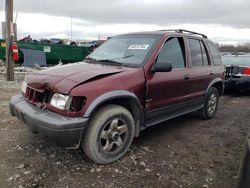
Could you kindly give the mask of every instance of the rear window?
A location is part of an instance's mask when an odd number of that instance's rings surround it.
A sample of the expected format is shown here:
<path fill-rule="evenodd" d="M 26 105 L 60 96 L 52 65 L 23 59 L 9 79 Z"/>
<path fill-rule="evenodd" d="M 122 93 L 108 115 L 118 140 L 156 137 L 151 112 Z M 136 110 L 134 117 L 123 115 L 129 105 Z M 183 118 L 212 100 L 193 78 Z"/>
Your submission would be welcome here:
<path fill-rule="evenodd" d="M 193 39 L 188 39 L 189 47 L 190 47 L 192 63 L 192 67 L 208 66 L 209 64 L 207 52 L 203 42 L 199 40 Z"/>
<path fill-rule="evenodd" d="M 208 40 L 208 45 L 213 61 L 214 65 L 221 65 L 222 63 L 218 48 L 217 48 L 213 42 L 209 41 Z"/>

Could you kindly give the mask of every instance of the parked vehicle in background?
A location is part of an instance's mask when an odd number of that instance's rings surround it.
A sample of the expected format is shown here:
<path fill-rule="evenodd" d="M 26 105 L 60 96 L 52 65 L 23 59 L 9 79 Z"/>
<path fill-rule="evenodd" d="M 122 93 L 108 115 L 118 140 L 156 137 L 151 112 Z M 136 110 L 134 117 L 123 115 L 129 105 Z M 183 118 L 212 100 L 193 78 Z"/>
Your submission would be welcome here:
<path fill-rule="evenodd" d="M 250 91 L 250 58 L 249 60 L 249 65 L 232 65 L 226 66 L 225 85 L 225 91 L 228 92 L 237 92 Z"/>
<path fill-rule="evenodd" d="M 62 66 L 39 72 L 27 77 L 22 86 L 22 94 L 12 97 L 10 104 L 10 112 L 27 125 L 34 132 L 40 132 L 59 145 L 69 148 L 77 148 L 81 146 L 88 157 L 98 163 L 105 164 L 113 162 L 121 158 L 128 150 L 134 137 L 138 137 L 141 131 L 148 127 L 181 115 L 196 111 L 199 116 L 204 119 L 213 118 L 217 110 L 219 99 L 224 89 L 224 68 L 217 47 L 203 34 L 185 30 L 162 30 L 164 31 L 143 32 L 127 34 L 113 37 L 104 43 L 91 54 L 82 62 Z"/>
<path fill-rule="evenodd" d="M 88 47 L 93 47 L 94 49 L 95 45 L 90 43 L 91 42 L 82 41 L 80 43 L 79 41 L 77 45 L 79 46 Z"/>

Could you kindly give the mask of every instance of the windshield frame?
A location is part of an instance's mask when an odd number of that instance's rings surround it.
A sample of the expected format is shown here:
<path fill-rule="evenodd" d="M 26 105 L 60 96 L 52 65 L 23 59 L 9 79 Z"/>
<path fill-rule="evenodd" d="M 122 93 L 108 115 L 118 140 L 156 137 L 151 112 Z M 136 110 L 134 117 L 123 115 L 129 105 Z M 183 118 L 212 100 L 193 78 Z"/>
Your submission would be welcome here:
<path fill-rule="evenodd" d="M 153 51 L 160 40 L 162 36 L 163 35 L 155 34 L 125 34 L 123 35 L 119 35 L 111 38 L 127 37 L 130 36 L 137 37 L 154 38 L 155 40 L 152 45 L 151 47 L 145 56 L 142 60 L 141 63 L 136 64 L 134 63 L 127 63 L 119 62 L 122 64 L 119 66 L 132 67 L 143 67 L 145 65 L 152 53 L 152 51 Z M 101 64 L 105 64 L 106 63 L 100 60 L 95 60 L 95 63 Z M 88 61 L 87 58 L 94 58 L 90 56 L 92 55 L 91 54 L 95 52 L 93 51 L 92 53 L 88 55 L 84 61 Z M 108 63 L 108 65 L 112 65 L 112 63 Z M 117 64 L 114 64 L 114 66 L 117 66 Z M 103 43 L 100 47 L 104 44 L 106 43 Z M 99 48 L 98 46 L 97 50 Z M 113 59 L 109 59 L 112 60 L 113 60 Z M 116 59 L 114 59 L 115 60 L 116 62 Z M 92 61 L 94 60 L 89 60 Z M 111 40 L 110 38 L 109 40 Z"/>

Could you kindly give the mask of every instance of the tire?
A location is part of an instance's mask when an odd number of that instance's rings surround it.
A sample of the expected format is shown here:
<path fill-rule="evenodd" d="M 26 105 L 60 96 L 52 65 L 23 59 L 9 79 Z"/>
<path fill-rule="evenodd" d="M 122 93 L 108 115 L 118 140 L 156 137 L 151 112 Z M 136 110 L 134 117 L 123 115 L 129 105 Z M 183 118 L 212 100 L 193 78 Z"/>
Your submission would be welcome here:
<path fill-rule="evenodd" d="M 203 108 L 198 111 L 199 117 L 206 120 L 209 119 L 213 118 L 216 113 L 218 107 L 219 99 L 219 95 L 218 91 L 215 87 L 211 87 L 208 91 L 206 95 L 204 104 Z"/>
<path fill-rule="evenodd" d="M 132 142 L 134 135 L 135 126 L 134 124 L 134 120 L 130 112 L 125 108 L 121 106 L 115 105 L 107 105 L 102 107 L 95 113 L 91 119 L 84 136 L 82 144 L 83 149 L 86 155 L 91 159 L 97 163 L 102 164 L 106 164 L 114 162 L 124 156 L 128 150 Z"/>

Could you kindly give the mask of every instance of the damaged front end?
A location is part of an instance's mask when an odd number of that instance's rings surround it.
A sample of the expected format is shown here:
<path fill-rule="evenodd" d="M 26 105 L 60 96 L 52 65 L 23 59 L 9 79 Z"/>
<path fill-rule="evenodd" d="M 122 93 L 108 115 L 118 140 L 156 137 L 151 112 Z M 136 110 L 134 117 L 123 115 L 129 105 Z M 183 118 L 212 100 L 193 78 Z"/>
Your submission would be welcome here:
<path fill-rule="evenodd" d="M 88 117 L 83 117 L 83 107 L 87 99 L 84 95 L 76 96 L 71 94 L 71 90 L 76 87 L 92 80 L 122 72 L 124 70 L 111 67 L 105 67 L 101 65 L 88 64 L 83 62 L 77 63 L 53 68 L 35 73 L 33 75 L 29 75 L 24 81 L 21 88 L 22 93 L 11 98 L 9 105 L 10 111 L 12 115 L 17 117 L 20 121 L 27 125 L 32 132 L 42 134 L 57 145 L 66 148 L 78 148 L 81 142 L 82 136 L 89 119 Z"/>

